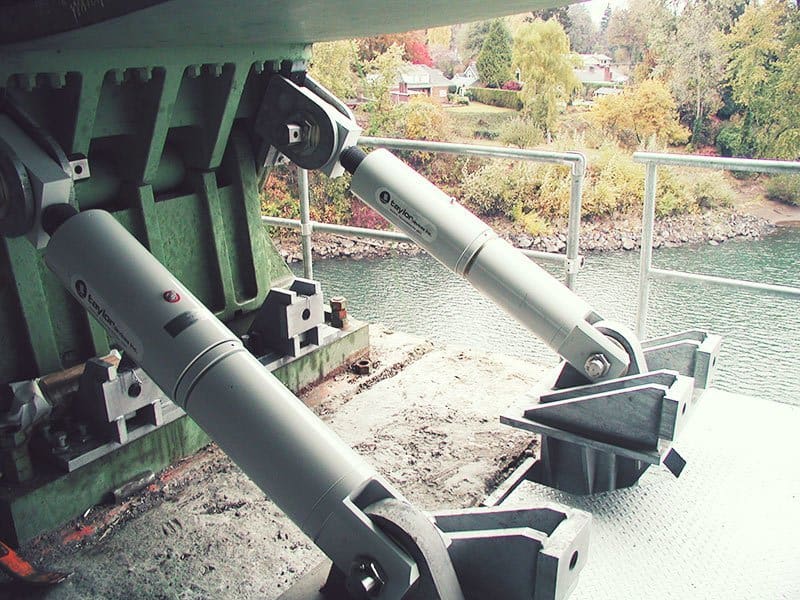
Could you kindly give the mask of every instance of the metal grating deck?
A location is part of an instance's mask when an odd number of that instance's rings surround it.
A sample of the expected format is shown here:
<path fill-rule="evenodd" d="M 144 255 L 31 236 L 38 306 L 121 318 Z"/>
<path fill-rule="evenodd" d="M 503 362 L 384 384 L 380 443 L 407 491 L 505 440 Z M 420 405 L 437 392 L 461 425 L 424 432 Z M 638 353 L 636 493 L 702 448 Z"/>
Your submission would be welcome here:
<path fill-rule="evenodd" d="M 634 488 L 588 497 L 573 496 L 526 481 L 502 505 L 524 505 L 544 498 L 591 512 L 593 519 L 589 561 L 570 600 L 633 599 L 800 599 L 800 407 L 712 390 L 707 393 L 675 448 L 689 461 L 679 480 L 662 468 L 651 468 Z"/>

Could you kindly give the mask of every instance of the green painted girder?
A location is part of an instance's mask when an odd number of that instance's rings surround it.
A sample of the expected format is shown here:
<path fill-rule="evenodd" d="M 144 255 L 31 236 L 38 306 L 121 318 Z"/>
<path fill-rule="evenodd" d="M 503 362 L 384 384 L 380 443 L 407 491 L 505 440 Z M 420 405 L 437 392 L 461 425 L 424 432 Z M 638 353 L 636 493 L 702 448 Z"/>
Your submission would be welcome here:
<path fill-rule="evenodd" d="M 347 0 L 172 0 L 155 4 L 112 19 L 44 38 L 20 43 L 19 48 L 37 47 L 61 50 L 75 48 L 115 48 L 124 43 L 127 47 L 156 47 L 169 48 L 192 45 L 281 43 L 309 43 L 317 41 L 363 37 L 383 33 L 406 31 L 449 24 L 462 23 L 570 4 L 564 0 Z M 119 15 L 119 1 L 106 0 L 107 7 L 98 2 L 72 21 L 71 26 L 78 27 L 94 18 L 101 21 L 106 11 L 108 17 Z M 21 22 L 18 16 L 17 22 L 28 30 L 28 36 L 52 32 L 55 18 L 41 23 L 31 18 Z M 5 37 L 6 42 L 22 37 L 9 30 Z M 129 6 L 138 7 L 151 1 L 133 0 Z M 55 4 L 57 0 L 42 0 L 42 4 Z M 0 29 L 0 44 L 4 40 Z"/>
<path fill-rule="evenodd" d="M 301 45 L 276 45 L 263 48 L 241 47 L 180 48 L 168 53 L 156 49 L 9 53 L 0 47 L 0 88 L 54 138 L 67 155 L 87 155 L 93 176 L 75 183 L 75 200 L 79 209 L 101 208 L 109 211 L 224 321 L 258 308 L 272 285 L 292 276 L 261 225 L 252 126 L 271 69 L 283 61 L 302 66 L 308 49 Z M 0 288 L 0 336 L 8 342 L 0 351 L 0 383 L 43 375 L 108 352 L 109 344 L 105 333 L 60 287 L 43 264 L 40 254 L 20 239 L 0 242 L 0 280 L 14 284 Z"/>
<path fill-rule="evenodd" d="M 82 50 L 51 52 L 43 50 L 19 51 L 10 47 L 0 47 L 0 87 L 5 88 L 59 143 L 66 153 L 88 155 L 92 139 L 128 135 L 133 156 L 132 165 L 125 166 L 144 183 L 154 179 L 169 128 L 178 130 L 203 124 L 203 134 L 199 142 L 192 140 L 189 159 L 192 167 L 214 169 L 221 160 L 234 119 L 240 115 L 240 100 L 248 81 L 262 76 L 265 62 L 303 61 L 309 58 L 309 49 L 301 44 L 265 44 L 259 48 L 242 46 L 175 48 L 167 52 L 155 48 L 121 49 L 102 51 Z"/>

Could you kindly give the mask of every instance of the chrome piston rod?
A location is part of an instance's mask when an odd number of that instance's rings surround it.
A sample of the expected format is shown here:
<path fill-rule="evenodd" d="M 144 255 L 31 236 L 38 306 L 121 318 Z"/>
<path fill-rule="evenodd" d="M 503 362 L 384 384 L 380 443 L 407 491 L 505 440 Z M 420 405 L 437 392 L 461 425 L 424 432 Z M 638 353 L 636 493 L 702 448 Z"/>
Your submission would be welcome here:
<path fill-rule="evenodd" d="M 519 321 L 591 381 L 614 378 L 626 373 L 629 363 L 628 353 L 593 325 L 602 320 L 587 303 L 502 239 L 486 224 L 387 150 L 380 149 L 367 154 L 355 146 L 341 152 L 340 163 L 352 176 L 351 189 L 355 195 L 412 238 L 441 263 L 470 282 L 473 286 Z"/>

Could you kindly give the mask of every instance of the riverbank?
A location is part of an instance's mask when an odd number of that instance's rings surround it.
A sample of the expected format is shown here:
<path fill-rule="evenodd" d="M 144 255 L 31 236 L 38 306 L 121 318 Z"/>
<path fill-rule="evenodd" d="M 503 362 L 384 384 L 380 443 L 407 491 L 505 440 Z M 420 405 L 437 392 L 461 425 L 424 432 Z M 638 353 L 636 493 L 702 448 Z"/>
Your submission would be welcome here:
<path fill-rule="evenodd" d="M 772 232 L 779 223 L 791 221 L 793 216 L 760 203 L 760 212 L 720 211 L 674 216 L 657 220 L 654 232 L 654 247 L 676 247 L 681 245 L 706 243 L 717 245 L 733 238 L 758 239 Z M 316 258 L 343 258 L 358 259 L 417 254 L 422 250 L 411 242 L 395 242 L 349 237 L 326 233 L 315 233 L 313 237 L 313 253 Z M 641 217 L 626 216 L 581 223 L 580 248 L 581 253 L 639 249 L 641 237 Z M 505 219 L 495 219 L 489 223 L 505 239 L 519 248 L 560 253 L 566 252 L 567 224 L 561 223 L 553 225 L 554 233 L 549 235 L 531 236 L 520 226 Z M 302 261 L 302 254 L 299 236 L 295 231 L 278 231 L 273 238 L 285 260 L 290 263 Z"/>

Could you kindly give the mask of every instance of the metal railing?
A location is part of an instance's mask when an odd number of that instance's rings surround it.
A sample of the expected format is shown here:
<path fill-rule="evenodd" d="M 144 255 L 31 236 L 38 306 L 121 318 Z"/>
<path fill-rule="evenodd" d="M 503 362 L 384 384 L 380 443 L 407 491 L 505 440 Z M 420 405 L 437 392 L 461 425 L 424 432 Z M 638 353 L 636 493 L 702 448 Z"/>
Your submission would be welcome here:
<path fill-rule="evenodd" d="M 425 151 L 494 158 L 502 158 L 565 165 L 570 167 L 571 181 L 566 254 L 519 249 L 525 256 L 536 260 L 564 264 L 566 285 L 574 290 L 577 274 L 582 264 L 579 248 L 581 209 L 586 162 L 584 155 L 578 152 L 554 152 L 490 146 L 448 143 L 388 138 L 360 137 L 358 144 L 391 149 Z M 413 242 L 411 238 L 400 232 L 345 226 L 314 222 L 310 219 L 308 177 L 305 170 L 299 168 L 300 220 L 263 216 L 262 221 L 267 225 L 297 229 L 301 231 L 304 277 L 313 278 L 312 247 L 312 232 L 317 231 L 352 236 L 392 241 Z"/>
<path fill-rule="evenodd" d="M 657 169 L 659 165 L 783 174 L 800 173 L 800 162 L 665 154 L 642 152 L 638 152 L 633 155 L 635 161 L 644 163 L 646 167 L 640 266 L 639 297 L 636 326 L 636 333 L 640 339 L 644 339 L 650 291 L 650 279 L 656 279 L 718 285 L 733 288 L 764 292 L 792 298 L 800 298 L 800 288 L 788 286 L 770 284 L 681 271 L 653 268 L 652 262 L 657 180 Z"/>

